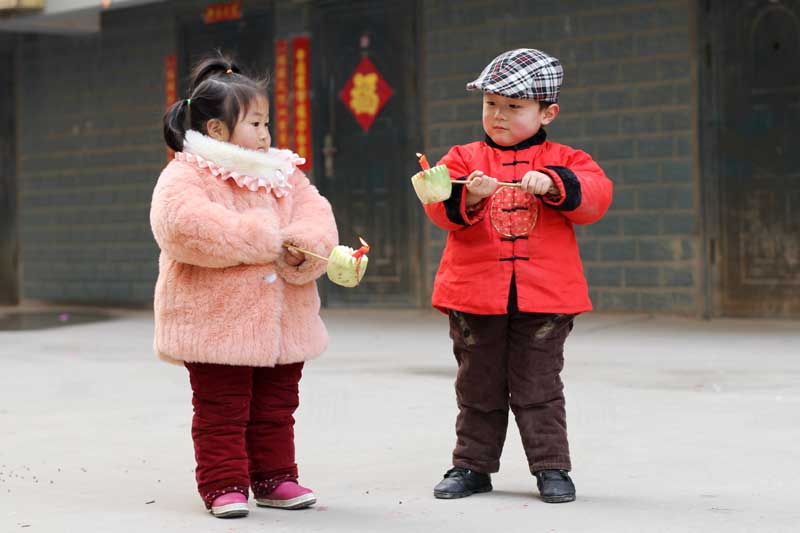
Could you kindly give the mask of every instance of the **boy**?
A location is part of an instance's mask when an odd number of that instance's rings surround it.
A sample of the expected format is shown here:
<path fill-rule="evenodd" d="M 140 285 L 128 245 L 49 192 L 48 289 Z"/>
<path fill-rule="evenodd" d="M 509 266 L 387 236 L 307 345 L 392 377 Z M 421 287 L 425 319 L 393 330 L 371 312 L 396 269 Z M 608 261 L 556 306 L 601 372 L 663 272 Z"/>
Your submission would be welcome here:
<path fill-rule="evenodd" d="M 564 395 L 560 375 L 563 365 L 563 345 L 573 325 L 574 316 L 591 308 L 573 225 L 593 223 L 603 216 L 611 203 L 612 183 L 587 153 L 547 141 L 544 128 L 559 115 L 558 97 L 564 71 L 558 60 L 535 49 L 517 49 L 499 55 L 466 89 L 482 91 L 485 140 L 454 147 L 438 162 L 447 166 L 453 179 L 467 179 L 467 186 L 455 184 L 449 200 L 424 206 L 434 224 L 450 232 L 435 281 L 432 304 L 450 316 L 450 332 L 459 369 L 455 383 L 459 412 L 456 422 L 457 443 L 453 455 L 453 467 L 434 489 L 435 498 L 458 498 L 492 490 L 490 474 L 498 471 L 511 406 L 520 431 L 530 470 L 536 477 L 541 498 L 549 503 L 574 501 L 576 489 L 568 473 L 571 468 L 567 437 Z M 515 183 L 518 187 L 498 186 L 498 182 Z"/>

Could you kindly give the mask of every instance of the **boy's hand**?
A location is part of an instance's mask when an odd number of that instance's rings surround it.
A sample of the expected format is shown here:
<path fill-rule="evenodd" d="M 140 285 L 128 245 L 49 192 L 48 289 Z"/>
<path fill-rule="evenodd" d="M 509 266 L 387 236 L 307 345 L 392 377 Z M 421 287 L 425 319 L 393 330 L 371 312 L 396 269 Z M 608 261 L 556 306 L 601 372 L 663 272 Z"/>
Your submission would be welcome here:
<path fill-rule="evenodd" d="M 528 171 L 523 177 L 521 183 L 521 188 L 532 195 L 540 195 L 560 196 L 560 192 L 550 176 L 544 173 L 536 171 Z"/>
<path fill-rule="evenodd" d="M 487 176 L 481 170 L 475 170 L 467 178 L 468 182 L 466 186 L 467 190 L 466 205 L 469 206 L 475 205 L 483 199 L 493 194 L 497 187 L 497 179 Z"/>
<path fill-rule="evenodd" d="M 305 256 L 303 253 L 290 248 L 287 248 L 284 255 L 284 261 L 289 265 L 295 267 L 301 265 L 305 260 Z"/>

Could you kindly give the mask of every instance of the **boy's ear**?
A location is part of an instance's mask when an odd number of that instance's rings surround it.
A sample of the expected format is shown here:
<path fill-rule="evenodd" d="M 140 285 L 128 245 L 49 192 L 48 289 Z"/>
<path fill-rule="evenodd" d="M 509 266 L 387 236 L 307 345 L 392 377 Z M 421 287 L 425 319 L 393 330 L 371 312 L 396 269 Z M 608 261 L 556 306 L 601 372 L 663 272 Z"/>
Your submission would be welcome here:
<path fill-rule="evenodd" d="M 552 104 L 543 111 L 542 124 L 547 125 L 551 123 L 556 118 L 560 111 L 560 108 L 558 104 Z"/>
<path fill-rule="evenodd" d="M 222 121 L 218 119 L 209 119 L 206 124 L 206 128 L 208 136 L 216 140 L 227 142 L 230 137 L 230 133 L 226 124 Z"/>

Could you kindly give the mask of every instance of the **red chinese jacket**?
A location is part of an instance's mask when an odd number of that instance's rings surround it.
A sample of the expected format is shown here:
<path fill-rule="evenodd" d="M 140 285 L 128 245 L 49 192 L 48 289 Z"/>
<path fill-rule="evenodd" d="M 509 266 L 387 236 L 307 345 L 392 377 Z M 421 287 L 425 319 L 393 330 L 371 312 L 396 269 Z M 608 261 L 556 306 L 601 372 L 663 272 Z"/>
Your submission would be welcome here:
<path fill-rule="evenodd" d="M 545 132 L 542 128 L 535 136 L 513 147 L 501 147 L 489 139 L 454 147 L 437 163 L 447 165 L 453 179 L 463 179 L 476 169 L 502 182 L 519 182 L 527 171 L 534 170 L 549 174 L 561 193 L 557 200 L 535 197 L 518 189 L 499 186 L 493 196 L 468 209 L 466 205 L 466 191 L 463 185 L 455 184 L 449 200 L 423 206 L 428 216 L 437 226 L 449 231 L 446 245 L 435 280 L 432 305 L 443 312 L 451 309 L 475 314 L 492 315 L 506 314 L 511 281 L 515 279 L 519 311 L 525 312 L 578 314 L 592 309 L 573 225 L 594 223 L 605 214 L 611 204 L 613 184 L 587 153 L 567 146 L 547 141 Z"/>

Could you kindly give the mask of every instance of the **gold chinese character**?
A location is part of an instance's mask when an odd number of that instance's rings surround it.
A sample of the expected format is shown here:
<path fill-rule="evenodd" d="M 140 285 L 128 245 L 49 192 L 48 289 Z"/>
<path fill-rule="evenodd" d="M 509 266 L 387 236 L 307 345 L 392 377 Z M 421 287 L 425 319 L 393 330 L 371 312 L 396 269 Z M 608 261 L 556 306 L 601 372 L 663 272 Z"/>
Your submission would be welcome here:
<path fill-rule="evenodd" d="M 361 114 L 376 115 L 380 101 L 377 90 L 378 80 L 377 74 L 373 73 L 366 74 L 356 73 L 353 79 L 353 86 L 350 93 L 350 108 L 357 114 Z"/>

